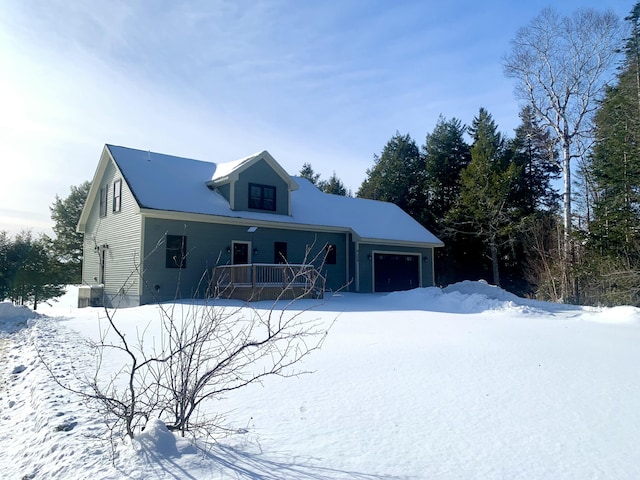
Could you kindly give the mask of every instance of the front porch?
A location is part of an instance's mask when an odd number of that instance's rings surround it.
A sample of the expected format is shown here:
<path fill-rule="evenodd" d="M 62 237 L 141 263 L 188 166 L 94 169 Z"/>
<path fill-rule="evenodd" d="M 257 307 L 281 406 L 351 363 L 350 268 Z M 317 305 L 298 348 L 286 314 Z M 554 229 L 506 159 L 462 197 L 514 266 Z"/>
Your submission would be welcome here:
<path fill-rule="evenodd" d="M 324 298 L 325 280 L 313 265 L 303 264 L 255 264 L 226 265 L 218 266 L 213 268 L 212 287 L 214 295 L 219 298 L 230 298 L 251 301 L 285 299 L 289 300 L 304 298 Z"/>

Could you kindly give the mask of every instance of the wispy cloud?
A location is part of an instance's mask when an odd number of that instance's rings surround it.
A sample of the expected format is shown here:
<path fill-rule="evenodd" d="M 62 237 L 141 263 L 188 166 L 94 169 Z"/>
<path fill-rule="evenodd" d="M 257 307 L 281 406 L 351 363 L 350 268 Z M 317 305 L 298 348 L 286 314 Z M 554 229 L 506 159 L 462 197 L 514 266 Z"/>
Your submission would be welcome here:
<path fill-rule="evenodd" d="M 104 142 L 217 161 L 226 161 L 267 148 L 290 173 L 296 173 L 305 161 L 327 177 L 333 171 L 356 191 L 373 159 L 396 130 L 411 134 L 420 144 L 442 114 L 469 123 L 481 105 L 489 109 L 504 132 L 513 129 L 519 119 L 510 84 L 503 76 L 499 62 L 514 32 L 544 6 L 496 0 L 491 2 L 337 1 L 316 2 L 227 0 L 121 1 L 72 2 L 61 0 L 45 2 L 0 0 L 0 101 L 0 161 L 5 172 L 10 167 L 14 181 L 0 191 L 0 205 L 14 205 L 30 223 L 30 212 L 42 212 L 38 221 L 46 223 L 55 194 L 64 195 L 70 186 L 91 178 Z"/>

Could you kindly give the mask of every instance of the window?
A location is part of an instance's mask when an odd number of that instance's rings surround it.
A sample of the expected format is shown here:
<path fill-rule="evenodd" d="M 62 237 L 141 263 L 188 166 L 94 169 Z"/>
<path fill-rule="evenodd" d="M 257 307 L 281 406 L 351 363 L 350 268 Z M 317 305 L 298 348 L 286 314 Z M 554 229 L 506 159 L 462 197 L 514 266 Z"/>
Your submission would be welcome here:
<path fill-rule="evenodd" d="M 121 200 L 122 184 L 122 180 L 116 180 L 113 185 L 113 212 L 121 212 Z"/>
<path fill-rule="evenodd" d="M 100 193 L 99 191 L 100 201 L 100 206 L 99 204 L 100 210 L 100 217 L 105 217 L 107 214 L 107 201 L 108 189 L 108 185 L 103 185 L 105 186 L 100 187 Z"/>
<path fill-rule="evenodd" d="M 325 247 L 325 264 L 330 264 L 334 265 L 337 263 L 336 254 L 336 246 L 332 244 L 327 244 Z"/>
<path fill-rule="evenodd" d="M 186 268 L 187 244 L 187 240 L 186 236 L 166 235 L 166 268 L 178 268 L 182 269 Z"/>
<path fill-rule="evenodd" d="M 248 204 L 249 208 L 274 211 L 276 210 L 276 187 L 249 183 L 249 198 Z"/>
<path fill-rule="evenodd" d="M 287 264 L 287 242 L 274 242 L 274 264 Z"/>

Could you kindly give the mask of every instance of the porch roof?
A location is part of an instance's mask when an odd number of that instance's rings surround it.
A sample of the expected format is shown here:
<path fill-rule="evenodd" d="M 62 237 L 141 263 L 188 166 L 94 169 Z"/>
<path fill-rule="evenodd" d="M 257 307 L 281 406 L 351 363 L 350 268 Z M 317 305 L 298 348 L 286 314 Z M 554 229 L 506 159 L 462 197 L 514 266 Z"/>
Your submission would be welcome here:
<path fill-rule="evenodd" d="M 327 194 L 322 192 L 306 179 L 299 177 L 290 177 L 300 188 L 291 191 L 291 216 L 260 212 L 232 210 L 226 199 L 216 191 L 207 187 L 206 182 L 213 178 L 219 164 L 106 144 L 107 150 L 125 179 L 140 208 L 166 211 L 208 215 L 253 221 L 274 223 L 274 227 L 281 226 L 312 226 L 316 228 L 351 231 L 358 241 L 400 243 L 439 246 L 443 245 L 440 240 L 397 206 L 392 203 Z"/>

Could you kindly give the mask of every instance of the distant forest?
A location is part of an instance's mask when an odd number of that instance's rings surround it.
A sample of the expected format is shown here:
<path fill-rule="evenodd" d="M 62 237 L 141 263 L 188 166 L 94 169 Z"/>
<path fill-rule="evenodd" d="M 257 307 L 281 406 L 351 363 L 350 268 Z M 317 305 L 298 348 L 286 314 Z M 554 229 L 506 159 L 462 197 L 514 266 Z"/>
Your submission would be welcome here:
<path fill-rule="evenodd" d="M 552 9 L 544 9 L 530 24 L 520 29 L 512 42 L 510 54 L 503 60 L 505 75 L 514 79 L 521 106 L 520 123 L 511 139 L 501 134 L 489 111 L 481 107 L 468 126 L 459 119 L 441 116 L 421 147 L 407 134 L 396 133 L 381 150 L 355 196 L 394 202 L 442 240 L 446 247 L 436 250 L 436 281 L 440 286 L 463 280 L 484 279 L 519 295 L 551 301 L 593 305 L 640 305 L 640 1 L 622 23 L 613 13 L 582 9 L 565 18 Z M 329 181 L 320 181 L 310 164 L 305 164 L 300 174 L 317 184 L 324 192 L 350 195 L 334 172 Z"/>

